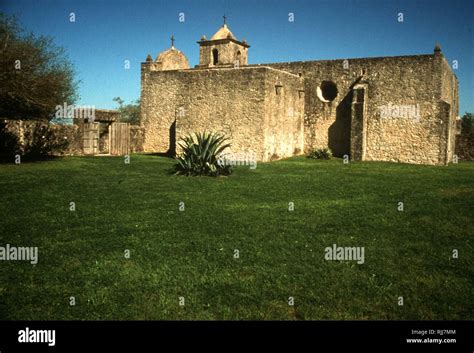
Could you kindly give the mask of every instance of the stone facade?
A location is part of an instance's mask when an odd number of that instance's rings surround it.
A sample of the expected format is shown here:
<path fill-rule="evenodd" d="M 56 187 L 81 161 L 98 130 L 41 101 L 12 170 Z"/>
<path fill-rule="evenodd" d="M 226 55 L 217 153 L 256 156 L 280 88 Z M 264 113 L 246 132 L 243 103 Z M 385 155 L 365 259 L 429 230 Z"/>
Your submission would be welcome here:
<path fill-rule="evenodd" d="M 144 129 L 142 127 L 135 125 L 130 125 L 130 153 L 138 153 L 143 152 L 144 133 Z"/>
<path fill-rule="evenodd" d="M 200 64 L 193 69 L 183 68 L 165 71 L 157 69 L 155 63 L 148 61 L 142 64 L 141 101 L 142 126 L 145 130 L 144 151 L 175 154 L 177 140 L 191 133 L 206 131 L 222 132 L 231 138 L 233 152 L 246 153 L 255 152 L 258 161 L 266 161 L 303 153 L 315 148 L 330 147 L 336 157 L 347 155 L 353 160 L 373 160 L 428 164 L 446 164 L 452 161 L 455 145 L 455 122 L 458 115 L 458 82 L 438 45 L 433 54 L 406 56 L 261 64 L 248 66 L 248 44 L 237 40 L 225 24 L 209 41 L 204 36 L 200 42 Z"/>

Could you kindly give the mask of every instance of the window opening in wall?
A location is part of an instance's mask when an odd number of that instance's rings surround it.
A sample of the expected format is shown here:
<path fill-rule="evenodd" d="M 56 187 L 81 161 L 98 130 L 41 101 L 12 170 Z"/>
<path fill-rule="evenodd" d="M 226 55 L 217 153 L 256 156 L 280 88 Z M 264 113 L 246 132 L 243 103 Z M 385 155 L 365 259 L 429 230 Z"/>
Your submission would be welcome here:
<path fill-rule="evenodd" d="M 337 87 L 335 83 L 331 81 L 322 81 L 321 85 L 317 88 L 317 95 L 320 100 L 324 102 L 330 102 L 334 100 L 337 96 L 338 95 L 338 91 Z"/>

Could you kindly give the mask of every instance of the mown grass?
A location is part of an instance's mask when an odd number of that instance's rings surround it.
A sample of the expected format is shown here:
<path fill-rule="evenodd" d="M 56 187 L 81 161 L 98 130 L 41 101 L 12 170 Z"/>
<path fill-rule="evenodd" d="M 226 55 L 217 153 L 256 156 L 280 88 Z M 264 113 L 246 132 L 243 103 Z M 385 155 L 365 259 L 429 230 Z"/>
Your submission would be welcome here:
<path fill-rule="evenodd" d="M 343 164 L 341 160 L 315 161 L 300 157 L 259 165 L 254 171 L 241 166 L 229 177 L 214 178 L 173 176 L 168 173 L 173 161 L 160 157 L 134 154 L 128 166 L 120 157 L 74 157 L 34 163 L 0 165 L 1 222 L 0 246 L 39 246 L 38 265 L 16 261 L 0 261 L 0 318 L 5 319 L 267 319 L 290 320 L 355 319 L 474 319 L 474 264 L 473 260 L 474 162 L 445 166 L 421 166 L 372 162 Z M 324 260 L 324 249 L 334 243 L 340 246 L 365 246 L 365 264 Z M 397 211 L 398 202 L 404 202 L 404 212 Z M 459 251 L 459 259 L 452 258 L 453 248 Z M 76 211 L 69 211 L 70 202 L 76 202 Z M 180 296 L 185 297 L 185 306 L 178 306 Z M 294 202 L 294 212 L 288 211 L 288 202 Z M 289 296 L 294 297 L 295 306 L 288 306 Z M 69 306 L 71 296 L 75 296 L 76 306 Z M 398 306 L 398 296 L 403 296 L 404 306 Z M 125 249 L 130 249 L 130 260 L 124 257 Z M 234 249 L 239 249 L 240 258 L 234 259 Z M 184 202 L 185 210 L 179 211 L 179 202 Z"/>

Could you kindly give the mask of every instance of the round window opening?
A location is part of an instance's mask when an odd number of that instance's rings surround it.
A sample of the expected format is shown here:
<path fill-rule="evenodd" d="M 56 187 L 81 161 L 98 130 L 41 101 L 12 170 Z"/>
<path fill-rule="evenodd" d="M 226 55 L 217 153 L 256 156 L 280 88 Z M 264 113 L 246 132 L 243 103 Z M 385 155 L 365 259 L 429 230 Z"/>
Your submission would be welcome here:
<path fill-rule="evenodd" d="M 337 87 L 335 83 L 331 81 L 322 81 L 321 85 L 317 88 L 317 92 L 318 98 L 324 102 L 328 102 L 332 101 L 337 97 L 338 93 Z"/>

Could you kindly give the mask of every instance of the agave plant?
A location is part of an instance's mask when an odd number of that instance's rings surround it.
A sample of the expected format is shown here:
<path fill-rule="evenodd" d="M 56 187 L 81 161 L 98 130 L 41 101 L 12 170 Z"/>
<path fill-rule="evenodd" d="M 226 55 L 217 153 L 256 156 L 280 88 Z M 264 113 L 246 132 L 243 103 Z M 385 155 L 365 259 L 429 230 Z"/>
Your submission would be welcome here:
<path fill-rule="evenodd" d="M 308 155 L 308 158 L 317 159 L 331 159 L 333 155 L 331 150 L 330 149 L 326 147 L 326 148 L 313 149 Z"/>
<path fill-rule="evenodd" d="M 176 162 L 174 169 L 175 174 L 179 175 L 194 176 L 202 175 L 209 176 L 230 175 L 232 166 L 221 163 L 220 158 L 224 150 L 230 146 L 228 137 L 214 133 L 196 133 L 195 136 L 190 135 L 183 138 L 179 145 L 183 152 L 175 158 Z"/>

